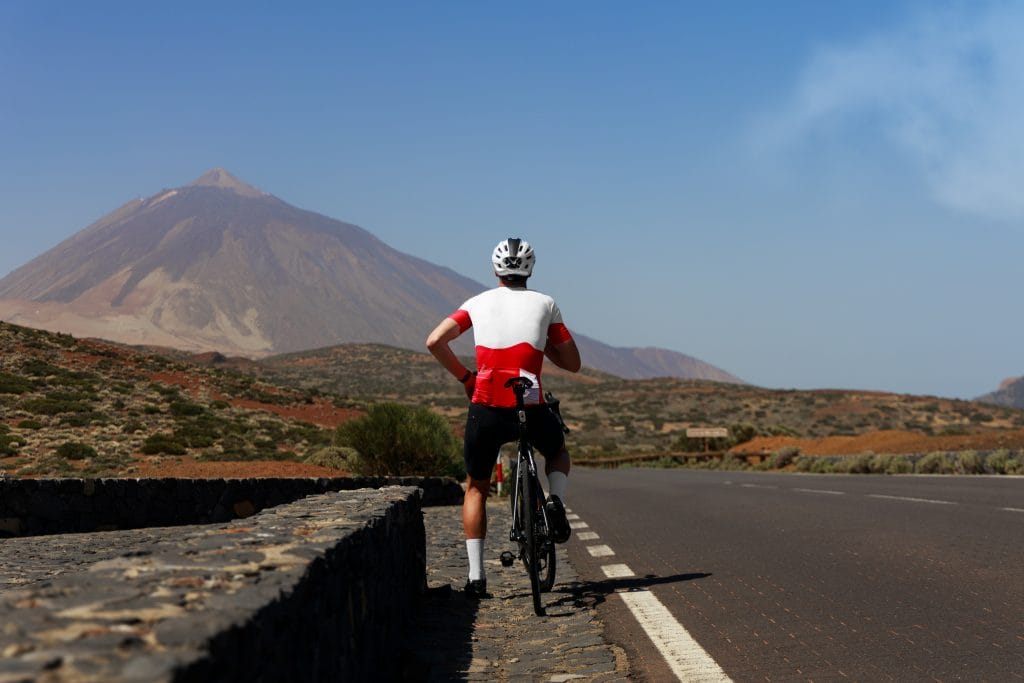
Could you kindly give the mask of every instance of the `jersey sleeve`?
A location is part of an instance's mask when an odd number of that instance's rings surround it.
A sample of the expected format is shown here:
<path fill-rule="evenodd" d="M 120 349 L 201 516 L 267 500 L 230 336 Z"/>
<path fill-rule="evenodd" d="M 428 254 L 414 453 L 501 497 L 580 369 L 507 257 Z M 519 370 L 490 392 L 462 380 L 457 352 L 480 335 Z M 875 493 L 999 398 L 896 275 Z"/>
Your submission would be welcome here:
<path fill-rule="evenodd" d="M 563 322 L 561 313 L 556 303 L 552 302 L 552 313 L 547 333 L 548 338 L 551 343 L 556 345 L 567 342 L 573 339 L 571 334 Z"/>
<path fill-rule="evenodd" d="M 461 332 L 464 332 L 472 326 L 472 321 L 469 312 L 463 308 L 460 308 L 448 316 L 451 319 L 457 323 Z"/>

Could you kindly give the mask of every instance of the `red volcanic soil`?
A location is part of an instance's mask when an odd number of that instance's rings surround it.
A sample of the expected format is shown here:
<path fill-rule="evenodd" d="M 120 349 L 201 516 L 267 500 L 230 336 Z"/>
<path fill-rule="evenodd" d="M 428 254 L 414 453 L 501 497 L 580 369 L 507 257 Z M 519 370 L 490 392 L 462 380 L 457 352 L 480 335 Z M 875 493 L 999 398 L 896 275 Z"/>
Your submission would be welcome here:
<path fill-rule="evenodd" d="M 199 462 L 188 456 L 169 458 L 153 458 L 141 459 L 134 464 L 136 470 L 128 476 L 135 478 L 324 478 L 346 477 L 350 474 L 345 471 L 309 464 L 290 461 L 221 461 Z"/>
<path fill-rule="evenodd" d="M 336 427 L 354 418 L 364 415 L 363 411 L 337 407 L 329 399 L 319 398 L 311 403 L 299 402 L 288 405 L 261 402 L 256 400 L 239 398 L 227 398 L 205 385 L 201 376 L 183 372 L 162 372 L 151 375 L 152 380 L 181 387 L 196 399 L 205 393 L 212 400 L 224 399 L 232 406 L 268 412 L 287 418 L 298 420 L 329 428 Z M 288 395 L 283 389 L 280 395 Z"/>

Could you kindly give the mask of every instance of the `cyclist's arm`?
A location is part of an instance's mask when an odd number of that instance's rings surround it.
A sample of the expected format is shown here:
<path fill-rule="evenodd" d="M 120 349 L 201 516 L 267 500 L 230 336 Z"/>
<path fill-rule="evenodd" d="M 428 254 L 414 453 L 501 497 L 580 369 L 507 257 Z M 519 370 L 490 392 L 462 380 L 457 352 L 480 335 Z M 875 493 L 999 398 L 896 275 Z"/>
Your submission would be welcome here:
<path fill-rule="evenodd" d="M 469 370 L 463 364 L 448 345 L 463 332 L 458 323 L 450 317 L 444 319 L 428 336 L 426 343 L 427 348 L 440 364 L 460 381 Z"/>
<path fill-rule="evenodd" d="M 566 341 L 555 344 L 549 339 L 544 350 L 545 356 L 553 362 L 556 366 L 571 372 L 578 372 L 581 367 L 581 360 L 578 348 L 574 340 L 570 338 Z"/>

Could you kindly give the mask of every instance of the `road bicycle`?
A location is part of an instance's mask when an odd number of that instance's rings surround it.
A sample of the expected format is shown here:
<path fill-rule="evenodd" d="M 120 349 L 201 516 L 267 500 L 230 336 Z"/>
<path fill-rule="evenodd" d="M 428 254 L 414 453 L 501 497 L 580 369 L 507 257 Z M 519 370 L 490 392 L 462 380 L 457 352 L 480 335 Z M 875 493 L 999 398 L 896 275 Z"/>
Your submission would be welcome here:
<path fill-rule="evenodd" d="M 550 591 L 554 584 L 556 568 L 556 553 L 547 515 L 544 492 L 539 479 L 533 449 L 528 439 L 524 395 L 534 382 L 525 377 L 515 377 L 504 383 L 515 393 L 518 422 L 517 460 L 514 477 L 515 481 L 511 497 L 512 517 L 510 540 L 518 545 L 519 555 L 529 575 L 535 613 L 539 616 L 545 616 L 545 609 L 541 602 L 541 593 Z M 546 396 L 549 406 L 557 417 L 564 431 L 568 432 L 557 409 L 558 403 L 549 392 Z M 515 557 L 511 552 L 506 551 L 501 554 L 502 565 L 507 567 L 514 563 Z"/>

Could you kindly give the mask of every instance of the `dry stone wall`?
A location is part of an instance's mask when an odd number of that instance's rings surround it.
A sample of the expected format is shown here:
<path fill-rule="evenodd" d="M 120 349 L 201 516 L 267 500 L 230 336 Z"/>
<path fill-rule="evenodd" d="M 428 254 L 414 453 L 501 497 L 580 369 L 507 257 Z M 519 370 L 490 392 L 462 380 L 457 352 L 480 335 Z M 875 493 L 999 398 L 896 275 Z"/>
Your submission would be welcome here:
<path fill-rule="evenodd" d="M 425 539 L 421 504 L 424 489 L 407 486 L 325 493 L 263 510 L 245 519 L 202 525 L 14 538 L 0 541 L 0 681 L 182 681 L 389 680 L 401 675 L 393 649 L 401 637 L 412 603 L 425 587 Z M 31 493 L 48 491 L 48 503 L 81 500 L 85 493 L 69 483 L 54 488 L 17 489 Z M 223 487 L 219 493 L 203 488 L 204 496 L 217 497 L 226 515 L 234 503 Z M 268 504 L 284 493 L 267 493 L 260 502 L 252 502 L 251 489 L 241 488 L 253 506 Z M 121 499 L 137 504 L 144 496 L 126 494 Z M 24 505 L 38 513 L 30 498 Z"/>
<path fill-rule="evenodd" d="M 0 536 L 23 536 L 213 523 L 251 516 L 261 510 L 325 492 L 398 485 L 419 487 L 422 491 L 425 506 L 459 504 L 462 498 L 462 489 L 453 479 L 434 477 L 348 477 L 344 478 L 216 479 L 21 479 L 0 478 Z"/>

